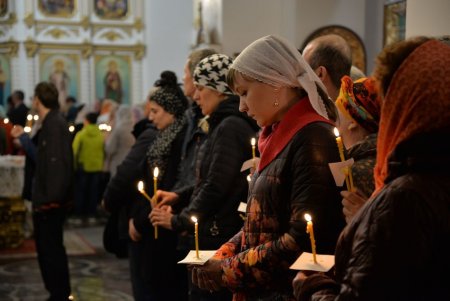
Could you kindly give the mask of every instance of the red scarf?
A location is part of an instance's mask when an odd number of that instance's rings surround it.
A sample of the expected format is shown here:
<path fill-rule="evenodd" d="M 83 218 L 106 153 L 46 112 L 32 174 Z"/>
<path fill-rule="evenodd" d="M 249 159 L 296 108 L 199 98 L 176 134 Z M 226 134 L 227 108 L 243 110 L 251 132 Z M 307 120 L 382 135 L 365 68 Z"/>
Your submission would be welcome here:
<path fill-rule="evenodd" d="M 331 121 L 319 115 L 312 107 L 307 96 L 306 96 L 290 108 L 281 121 L 270 126 L 264 127 L 260 136 L 258 143 L 258 147 L 261 155 L 261 159 L 258 168 L 258 172 L 260 172 L 271 162 L 276 158 L 287 145 L 295 134 L 304 127 L 309 124 L 315 122 L 324 122 L 333 125 Z"/>

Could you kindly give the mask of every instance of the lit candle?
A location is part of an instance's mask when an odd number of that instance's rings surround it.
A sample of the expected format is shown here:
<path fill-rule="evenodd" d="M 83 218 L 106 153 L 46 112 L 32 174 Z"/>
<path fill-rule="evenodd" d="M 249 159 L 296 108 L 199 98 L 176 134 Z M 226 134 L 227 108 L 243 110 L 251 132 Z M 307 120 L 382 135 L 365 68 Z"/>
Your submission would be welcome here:
<path fill-rule="evenodd" d="M 252 156 L 254 160 L 256 157 L 256 140 L 257 139 L 253 138 L 251 140 L 252 152 Z"/>
<path fill-rule="evenodd" d="M 70 125 L 69 128 L 69 132 L 73 133 L 75 131 L 75 127 L 72 125 Z"/>
<path fill-rule="evenodd" d="M 156 194 L 157 190 L 157 183 L 158 179 L 159 171 L 158 167 L 155 167 L 153 171 L 154 189 L 153 199 L 154 201 L 152 205 L 154 208 L 157 204 Z M 158 239 L 158 228 L 156 225 L 154 228 L 154 235 L 155 239 Z"/>
<path fill-rule="evenodd" d="M 195 235 L 195 239 L 196 257 L 198 259 L 200 259 L 199 253 L 199 249 L 198 232 L 198 219 L 194 216 L 192 216 L 191 219 L 195 224 L 195 229 L 194 233 Z"/>
<path fill-rule="evenodd" d="M 253 162 L 253 166 L 255 170 L 256 168 L 256 160 L 255 162 L 256 154 L 256 140 L 255 138 L 251 138 L 252 154 Z"/>
<path fill-rule="evenodd" d="M 342 139 L 337 128 L 334 128 L 334 133 L 336 137 L 336 141 L 338 148 L 341 161 L 345 161 L 344 149 Z M 345 171 L 347 172 L 345 172 L 346 178 L 345 176 L 346 185 L 348 190 L 351 191 L 353 190 L 353 181 L 352 177 L 351 168 L 352 167 L 348 166 Z"/>
<path fill-rule="evenodd" d="M 138 184 L 138 190 L 150 203 L 151 201 L 151 200 L 150 196 L 146 193 L 144 189 L 144 185 L 143 181 L 139 181 Z"/>
<path fill-rule="evenodd" d="M 304 216 L 304 217 L 307 222 L 306 234 L 307 233 L 311 234 L 310 235 L 311 248 L 312 250 L 314 263 L 317 263 L 316 254 L 316 250 L 314 234 L 313 227 L 312 218 L 310 214 L 306 213 Z"/>
<path fill-rule="evenodd" d="M 25 132 L 27 132 L 31 131 L 31 130 L 33 123 L 33 116 L 30 114 L 28 114 L 27 117 L 26 127 L 30 128 L 28 129 L 30 130 Z"/>
<path fill-rule="evenodd" d="M 152 204 L 152 200 L 149 195 L 145 192 L 144 188 L 144 184 L 143 181 L 139 181 L 138 184 L 138 189 L 141 194 Z M 157 226 L 154 226 L 154 231 L 155 239 L 159 238 L 158 237 L 158 233 Z"/>
<path fill-rule="evenodd" d="M 247 177 L 246 178 L 249 183 L 251 182 L 251 175 L 247 175 Z"/>
<path fill-rule="evenodd" d="M 4 118 L 3 122 L 4 120 L 4 124 L 8 124 L 9 123 L 9 119 L 8 118 Z"/>
<path fill-rule="evenodd" d="M 153 171 L 154 188 L 154 195 L 156 195 L 157 189 L 157 183 L 158 179 L 159 171 L 158 167 L 155 167 Z"/>
<path fill-rule="evenodd" d="M 38 121 L 39 120 L 39 116 L 37 114 L 33 116 L 34 121 Z"/>

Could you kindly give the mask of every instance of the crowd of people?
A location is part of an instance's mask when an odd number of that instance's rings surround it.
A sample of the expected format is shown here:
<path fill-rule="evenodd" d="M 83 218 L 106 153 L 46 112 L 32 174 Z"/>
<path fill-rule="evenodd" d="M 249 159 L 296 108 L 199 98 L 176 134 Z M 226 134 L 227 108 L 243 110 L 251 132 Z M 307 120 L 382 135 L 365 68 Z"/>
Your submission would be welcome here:
<path fill-rule="evenodd" d="M 24 197 L 33 202 L 34 234 L 42 276 L 51 300 L 68 300 L 71 293 L 67 260 L 62 237 L 65 217 L 69 209 L 74 217 L 95 217 L 99 202 L 109 214 L 104 237 L 105 249 L 119 257 L 128 257 L 134 300 L 448 300 L 450 296 L 446 278 L 450 264 L 450 211 L 450 47 L 446 41 L 431 37 L 411 38 L 388 46 L 378 55 L 373 75 L 365 76 L 352 67 L 351 49 L 344 39 L 335 35 L 320 36 L 300 51 L 284 38 L 272 35 L 255 40 L 234 59 L 211 49 L 194 50 L 186 60 L 182 89 L 174 72 L 164 70 L 149 92 L 142 119 L 138 121 L 132 107 L 105 100 L 100 111 L 85 113 L 83 126 L 74 136 L 59 110 L 58 93 L 54 85 L 44 82 L 36 85 L 33 106 L 40 123 L 30 134 L 25 132 L 27 109 L 23 104 L 24 93 L 14 92 L 9 118 L 14 127 L 3 122 L 4 140 L 0 145 L 4 151 L 20 150 L 27 158 Z M 335 266 L 327 273 L 310 270 L 295 271 L 289 268 L 303 252 L 335 255 Z M 215 255 L 202 265 L 177 265 L 196 245 L 197 239 L 201 250 L 216 250 Z M 340 170 L 348 181 L 340 187 L 329 164 L 342 161 L 343 157 L 353 160 L 352 166 Z M 314 218 L 315 249 L 307 232 L 306 212 Z M 249 170 L 241 170 L 243 163 L 256 155 L 260 158 Z M 337 127 L 345 148 L 341 155 L 334 131 Z M 104 120 L 113 128 L 109 133 L 98 128 Z M 72 123 L 78 112 L 73 108 L 65 114 Z M 241 202 L 246 203 L 246 215 L 238 213 Z M 257 139 L 257 154 L 252 150 L 251 139 Z M 198 221 L 198 228 L 191 220 L 194 215 Z M 106 182 L 102 175 L 106 172 L 110 175 Z"/>

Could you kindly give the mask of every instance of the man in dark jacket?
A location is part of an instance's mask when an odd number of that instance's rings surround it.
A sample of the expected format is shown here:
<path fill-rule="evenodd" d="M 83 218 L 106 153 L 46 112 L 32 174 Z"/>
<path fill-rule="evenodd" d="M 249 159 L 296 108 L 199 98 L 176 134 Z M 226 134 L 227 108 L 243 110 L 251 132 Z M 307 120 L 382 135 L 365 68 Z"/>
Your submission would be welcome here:
<path fill-rule="evenodd" d="M 11 96 L 13 108 L 12 109 L 8 114 L 8 116 L 12 124 L 17 125 L 24 127 L 26 123 L 28 111 L 29 111 L 28 107 L 24 104 L 24 93 L 19 90 L 15 90 Z"/>
<path fill-rule="evenodd" d="M 34 232 L 39 264 L 45 285 L 50 294 L 49 300 L 71 300 L 71 292 L 67 257 L 63 241 L 63 227 L 67 204 L 71 196 L 73 179 L 73 158 L 71 144 L 71 136 L 66 122 L 59 112 L 58 91 L 53 84 L 42 82 L 36 86 L 33 104 L 42 122 L 42 126 L 40 130 L 37 150 L 36 167 L 32 192 Z"/>

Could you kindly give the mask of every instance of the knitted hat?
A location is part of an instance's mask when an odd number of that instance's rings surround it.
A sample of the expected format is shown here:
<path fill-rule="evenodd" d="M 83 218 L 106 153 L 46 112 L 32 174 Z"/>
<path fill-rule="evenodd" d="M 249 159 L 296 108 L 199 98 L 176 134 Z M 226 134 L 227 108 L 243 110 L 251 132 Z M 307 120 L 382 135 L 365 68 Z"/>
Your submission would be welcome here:
<path fill-rule="evenodd" d="M 188 102 L 186 98 L 183 94 L 181 90 L 175 88 L 170 86 L 165 86 L 167 87 L 162 87 L 154 92 L 154 93 L 150 95 L 150 101 L 154 101 L 159 105 L 166 111 L 172 114 L 177 118 L 182 116 L 186 110 L 188 106 Z"/>
<path fill-rule="evenodd" d="M 378 131 L 378 126 L 380 118 L 380 113 L 381 99 L 374 79 L 364 77 L 359 79 L 354 82 L 352 80 L 348 75 L 341 78 L 341 86 L 340 93 L 336 101 L 336 105 L 340 111 L 344 113 L 348 117 L 353 120 L 359 125 L 371 133 L 374 133 Z"/>
<path fill-rule="evenodd" d="M 232 59 L 226 55 L 220 54 L 214 54 L 205 58 L 198 63 L 194 71 L 194 83 L 197 85 L 204 86 L 217 91 L 223 94 L 233 95 L 233 93 L 228 86 L 226 79 L 230 65 L 232 64 Z"/>

